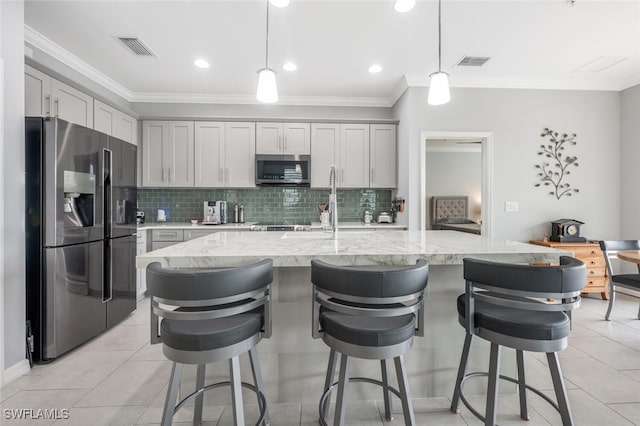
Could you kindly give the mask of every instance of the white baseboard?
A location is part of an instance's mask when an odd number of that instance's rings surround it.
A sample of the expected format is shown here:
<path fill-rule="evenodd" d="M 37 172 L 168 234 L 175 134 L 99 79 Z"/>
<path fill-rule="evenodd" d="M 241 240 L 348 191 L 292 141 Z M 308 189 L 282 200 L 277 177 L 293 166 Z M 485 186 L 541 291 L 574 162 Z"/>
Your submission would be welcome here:
<path fill-rule="evenodd" d="M 26 373 L 30 370 L 29 360 L 25 359 L 21 361 L 4 370 L 0 376 L 0 386 L 3 386 L 20 377 Z"/>

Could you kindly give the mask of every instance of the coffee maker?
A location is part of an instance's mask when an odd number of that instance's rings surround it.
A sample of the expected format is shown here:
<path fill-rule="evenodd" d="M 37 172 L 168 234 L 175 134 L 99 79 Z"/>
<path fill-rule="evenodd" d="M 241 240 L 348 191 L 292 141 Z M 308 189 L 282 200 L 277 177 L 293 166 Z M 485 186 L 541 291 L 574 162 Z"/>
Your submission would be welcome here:
<path fill-rule="evenodd" d="M 212 225 L 219 224 L 227 224 L 227 201 L 204 201 L 203 214 L 203 219 L 202 224 L 208 224 Z"/>

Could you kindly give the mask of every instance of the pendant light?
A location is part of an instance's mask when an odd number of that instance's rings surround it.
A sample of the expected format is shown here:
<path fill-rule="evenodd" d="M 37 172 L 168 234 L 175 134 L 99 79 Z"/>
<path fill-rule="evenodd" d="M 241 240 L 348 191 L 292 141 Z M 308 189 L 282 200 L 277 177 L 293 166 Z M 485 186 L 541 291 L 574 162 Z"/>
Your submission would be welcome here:
<path fill-rule="evenodd" d="M 259 75 L 257 91 L 256 97 L 258 101 L 265 103 L 274 103 L 278 101 L 277 84 L 276 85 L 275 71 L 268 66 L 269 33 L 269 1 L 267 1 L 266 22 L 266 46 L 265 67 L 259 70 L 258 71 Z"/>
<path fill-rule="evenodd" d="M 448 74 L 441 69 L 441 0 L 438 0 L 438 71 L 430 75 L 430 83 L 428 97 L 428 104 L 433 105 L 440 105 L 448 103 L 450 100 L 450 95 L 448 79 Z"/>

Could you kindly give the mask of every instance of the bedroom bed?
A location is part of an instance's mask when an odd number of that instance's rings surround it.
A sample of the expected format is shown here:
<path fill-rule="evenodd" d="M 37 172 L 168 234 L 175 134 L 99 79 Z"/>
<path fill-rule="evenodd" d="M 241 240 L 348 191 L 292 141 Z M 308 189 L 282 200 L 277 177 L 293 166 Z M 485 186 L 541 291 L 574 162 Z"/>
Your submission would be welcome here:
<path fill-rule="evenodd" d="M 481 235 L 481 225 L 468 217 L 468 196 L 433 196 L 431 199 L 431 229 L 436 230 L 451 230 L 468 233 Z"/>

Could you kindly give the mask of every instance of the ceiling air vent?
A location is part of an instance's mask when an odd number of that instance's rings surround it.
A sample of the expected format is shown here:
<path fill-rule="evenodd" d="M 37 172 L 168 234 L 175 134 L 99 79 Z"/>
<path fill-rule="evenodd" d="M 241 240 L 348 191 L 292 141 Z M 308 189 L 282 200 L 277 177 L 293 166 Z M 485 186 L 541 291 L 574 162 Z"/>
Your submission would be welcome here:
<path fill-rule="evenodd" d="M 491 59 L 491 57 L 478 57 L 466 56 L 456 63 L 456 66 L 462 66 L 479 67 L 484 65 L 487 61 Z"/>
<path fill-rule="evenodd" d="M 136 37 L 117 37 L 134 55 L 139 56 L 145 56 L 152 57 L 157 56 L 145 43 Z"/>

